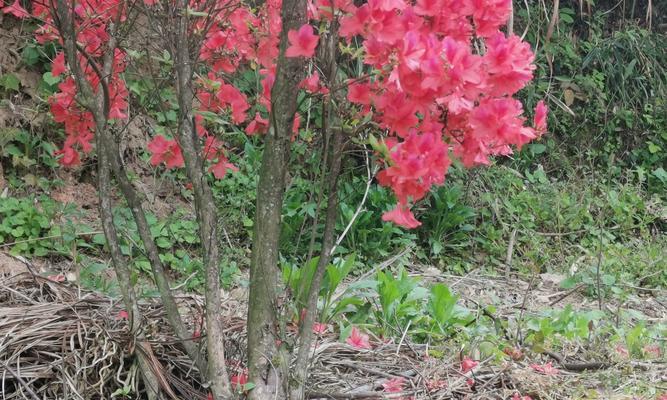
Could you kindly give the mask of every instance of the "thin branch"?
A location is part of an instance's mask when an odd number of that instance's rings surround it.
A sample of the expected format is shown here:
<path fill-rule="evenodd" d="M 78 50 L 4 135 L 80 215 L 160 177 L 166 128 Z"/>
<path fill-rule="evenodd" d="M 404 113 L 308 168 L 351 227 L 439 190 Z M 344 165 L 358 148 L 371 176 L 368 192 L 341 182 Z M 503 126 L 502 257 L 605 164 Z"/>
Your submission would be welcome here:
<path fill-rule="evenodd" d="M 352 217 L 341 234 L 337 239 L 336 242 L 332 248 L 330 255 L 333 255 L 336 249 L 342 242 L 349 231 L 358 217 L 364 206 L 367 199 L 372 182 L 374 178 L 375 173 L 372 174 L 371 171 L 368 153 L 366 150 L 365 155 L 365 162 L 367 173 L 367 182 L 363 197 L 356 210 Z"/>

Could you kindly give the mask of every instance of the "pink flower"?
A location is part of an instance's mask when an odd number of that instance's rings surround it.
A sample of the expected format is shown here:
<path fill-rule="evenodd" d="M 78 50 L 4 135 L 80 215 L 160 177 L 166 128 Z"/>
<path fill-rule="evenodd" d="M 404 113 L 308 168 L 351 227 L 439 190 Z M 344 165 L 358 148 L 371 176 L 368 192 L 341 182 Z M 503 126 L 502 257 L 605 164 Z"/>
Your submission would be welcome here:
<path fill-rule="evenodd" d="M 30 15 L 25 8 L 22 7 L 19 0 L 15 0 L 13 4 L 2 8 L 2 12 L 6 14 L 11 14 L 16 17 L 21 19 L 29 17 Z"/>
<path fill-rule="evenodd" d="M 248 125 L 244 131 L 249 135 L 260 134 L 264 134 L 267 130 L 270 122 L 266 119 L 262 118 L 259 112 L 257 112 L 254 118 Z"/>
<path fill-rule="evenodd" d="M 356 327 L 353 327 L 351 331 L 350 336 L 347 338 L 346 343 L 353 347 L 357 349 L 370 349 L 372 348 L 369 342 L 369 336 L 360 332 Z"/>
<path fill-rule="evenodd" d="M 531 397 L 526 395 L 527 396 L 523 396 L 518 392 L 514 394 L 511 400 L 532 400 L 532 398 Z"/>
<path fill-rule="evenodd" d="M 233 123 L 242 123 L 246 118 L 246 112 L 249 107 L 246 96 L 233 85 L 223 83 L 215 96 L 221 105 L 228 105 L 231 107 Z"/>
<path fill-rule="evenodd" d="M 401 377 L 397 377 L 388 380 L 383 383 L 382 384 L 384 392 L 389 393 L 398 393 L 403 391 L 405 383 L 405 378 Z"/>
<path fill-rule="evenodd" d="M 530 367 L 537 372 L 546 375 L 555 375 L 559 374 L 560 371 L 552 366 L 552 362 L 548 362 L 547 364 L 541 365 L 535 364 L 531 364 Z"/>
<path fill-rule="evenodd" d="M 47 276 L 47 279 L 54 282 L 62 282 L 66 281 L 66 277 L 65 276 L 61 274 L 56 274 L 58 275 L 51 275 Z"/>
<path fill-rule="evenodd" d="M 534 115 L 534 119 L 533 124 L 536 131 L 541 134 L 545 132 L 547 127 L 547 116 L 548 110 L 543 100 L 540 100 L 536 106 Z"/>
<path fill-rule="evenodd" d="M 471 378 L 469 378 L 466 381 L 466 383 L 469 387 L 473 387 L 475 384 L 475 380 Z"/>
<path fill-rule="evenodd" d="M 52 76 L 56 77 L 66 71 L 64 52 L 59 52 L 54 58 L 52 62 L 52 68 L 51 72 Z"/>
<path fill-rule="evenodd" d="M 353 83 L 348 86 L 348 100 L 351 102 L 364 105 L 368 105 L 371 103 L 370 92 L 370 85 L 365 83 Z"/>
<path fill-rule="evenodd" d="M 184 166 L 184 160 L 179 145 L 173 140 L 167 140 L 163 135 L 157 135 L 147 145 L 149 151 L 152 155 L 150 161 L 151 164 L 155 166 L 163 162 L 166 164 L 167 169 Z"/>
<path fill-rule="evenodd" d="M 292 128 L 292 135 L 291 139 L 293 142 L 296 138 L 298 134 L 301 122 L 301 117 L 299 113 L 297 112 L 294 117 Z"/>
<path fill-rule="evenodd" d="M 472 2 L 475 5 L 473 13 L 473 18 L 476 28 L 477 36 L 486 37 L 490 36 L 499 30 L 497 29 L 506 22 L 511 9 L 511 0 L 479 0 Z"/>
<path fill-rule="evenodd" d="M 616 353 L 622 358 L 627 358 L 629 357 L 629 353 L 628 349 L 624 346 L 620 344 L 618 344 L 615 348 Z"/>
<path fill-rule="evenodd" d="M 320 85 L 320 78 L 319 74 L 316 70 L 314 73 L 300 82 L 299 87 L 304 89 L 309 92 L 314 94 L 316 93 L 327 94 L 329 93 L 329 89 Z"/>
<path fill-rule="evenodd" d="M 238 171 L 238 168 L 227 160 L 224 156 L 220 155 L 218 161 L 209 168 L 209 171 L 212 172 L 217 179 L 223 179 L 227 172 L 228 171 L 234 171 L 234 172 Z"/>
<path fill-rule="evenodd" d="M 518 36 L 513 35 L 507 38 L 504 33 L 496 32 L 493 36 L 487 39 L 487 51 L 483 57 L 489 75 L 487 81 L 490 85 L 487 91 L 492 95 L 500 96 L 505 94 L 512 95 L 522 88 L 532 79 L 534 71 L 536 67 L 533 63 L 534 55 L 528 43 L 522 41 Z"/>
<path fill-rule="evenodd" d="M 81 163 L 80 158 L 78 151 L 68 146 L 54 153 L 56 155 L 63 155 L 58 161 L 60 164 L 66 167 L 73 167 L 78 165 Z"/>
<path fill-rule="evenodd" d="M 422 224 L 416 219 L 408 207 L 397 205 L 393 210 L 386 212 L 382 215 L 382 220 L 386 222 L 392 222 L 398 225 L 410 229 L 416 228 Z"/>
<path fill-rule="evenodd" d="M 328 329 L 328 325 L 323 323 L 314 323 L 312 328 L 312 332 L 318 335 L 324 334 Z"/>
<path fill-rule="evenodd" d="M 466 356 L 467 357 L 464 357 L 461 363 L 461 369 L 464 374 L 474 369 L 479 363 Z"/>
<path fill-rule="evenodd" d="M 286 49 L 285 56 L 288 57 L 298 57 L 302 56 L 308 58 L 313 56 L 319 40 L 319 36 L 314 34 L 313 26 L 305 24 L 297 31 L 291 29 L 288 33 L 288 38 L 290 46 Z"/>
<path fill-rule="evenodd" d="M 129 314 L 126 310 L 123 310 L 119 311 L 115 318 L 117 320 L 128 320 L 129 318 Z"/>

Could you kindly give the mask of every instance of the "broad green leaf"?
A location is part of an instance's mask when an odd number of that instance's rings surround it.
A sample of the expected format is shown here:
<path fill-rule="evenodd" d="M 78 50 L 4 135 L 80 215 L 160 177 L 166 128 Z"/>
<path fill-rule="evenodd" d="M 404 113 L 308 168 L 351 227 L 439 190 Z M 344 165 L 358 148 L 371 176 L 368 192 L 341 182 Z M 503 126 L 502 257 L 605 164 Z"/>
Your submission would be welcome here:
<path fill-rule="evenodd" d="M 20 86 L 20 81 L 16 76 L 16 75 L 9 73 L 11 74 L 5 74 L 1 76 L 0 77 L 0 86 L 2 86 L 6 89 L 9 90 L 18 91 Z"/>

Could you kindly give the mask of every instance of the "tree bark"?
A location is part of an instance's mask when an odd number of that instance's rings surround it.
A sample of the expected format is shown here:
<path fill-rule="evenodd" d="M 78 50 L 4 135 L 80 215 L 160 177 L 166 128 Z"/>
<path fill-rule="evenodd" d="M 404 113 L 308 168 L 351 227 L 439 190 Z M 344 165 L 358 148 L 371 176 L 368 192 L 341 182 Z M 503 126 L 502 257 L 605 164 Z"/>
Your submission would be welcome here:
<path fill-rule="evenodd" d="M 320 253 L 315 273 L 309 288 L 304 288 L 306 301 L 304 319 L 300 321 L 299 344 L 290 390 L 291 400 L 305 400 L 305 386 L 313 339 L 312 327 L 318 315 L 317 305 L 321 286 L 327 267 L 332 257 L 331 253 L 335 242 L 335 228 L 338 215 L 338 179 L 340 175 L 343 155 L 344 134 L 340 126 L 340 122 L 336 115 L 335 108 L 336 93 L 332 92 L 325 103 L 322 134 L 327 138 L 331 137 L 330 154 L 328 158 L 331 164 L 322 167 L 326 169 L 326 178 L 327 204 L 325 222 Z M 338 85 L 336 60 L 338 37 L 338 27 L 335 20 L 331 25 L 328 34 L 322 38 L 320 52 L 324 67 L 324 74 L 331 88 Z"/>
<path fill-rule="evenodd" d="M 110 253 L 113 266 L 117 276 L 122 298 L 129 315 L 130 331 L 132 337 L 139 341 L 145 340 L 141 332 L 142 318 L 136 294 L 131 283 L 131 275 L 121 251 L 117 233 L 113 220 L 111 196 L 111 177 L 109 161 L 104 151 L 100 151 L 97 159 L 98 175 L 98 190 L 99 206 L 103 229 Z M 83 104 L 93 115 L 96 129 L 95 141 L 98 148 L 103 148 L 102 138 L 107 135 L 108 125 L 108 90 L 94 93 L 79 66 L 76 55 L 77 50 L 73 17 L 73 11 L 65 0 L 58 0 L 56 8 L 51 10 L 56 24 L 62 38 L 65 55 L 75 77 L 75 81 Z M 136 352 L 137 358 L 149 400 L 158 399 L 161 393 L 157 377 L 150 367 L 149 362 L 142 352 Z M 115 49 L 115 40 L 112 38 L 107 49 L 103 67 L 105 71 L 110 70 L 113 53 Z M 99 78 L 107 85 L 109 73 Z"/>
<path fill-rule="evenodd" d="M 206 301 L 206 339 L 208 362 L 207 375 L 214 399 L 227 399 L 231 397 L 231 388 L 225 360 L 224 335 L 220 319 L 221 301 L 219 267 L 219 252 L 217 214 L 212 192 L 204 172 L 204 163 L 195 127 L 192 102 L 194 98 L 192 62 L 190 55 L 189 25 L 186 13 L 188 2 L 184 0 L 179 0 L 178 8 L 181 12 L 177 20 L 175 52 L 173 57 L 176 62 L 177 92 L 181 120 L 177 135 L 184 159 L 186 172 L 193 187 L 194 197 L 206 279 L 205 295 Z"/>
<path fill-rule="evenodd" d="M 109 77 L 112 75 L 113 57 L 116 46 L 116 40 L 113 26 L 110 27 L 110 40 L 103 58 L 102 67 L 88 54 L 76 44 L 76 36 L 72 8 L 74 3 L 58 0 L 55 22 L 64 41 L 67 61 L 75 76 L 75 80 L 84 105 L 94 116 L 96 127 L 95 132 L 98 156 L 104 153 L 104 164 L 110 167 L 130 208 L 152 268 L 154 278 L 160 294 L 168 321 L 185 348 L 187 353 L 201 372 L 206 371 L 206 363 L 195 344 L 191 341 L 192 337 L 183 323 L 169 285 L 169 281 L 159 256 L 159 252 L 150 232 L 144 209 L 138 196 L 127 175 L 121 160 L 119 146 L 110 133 L 111 128 L 108 122 L 110 99 L 108 84 Z M 77 53 L 83 55 L 100 80 L 100 89 L 95 92 L 80 69 L 77 58 Z M 144 370 L 144 374 L 150 373 Z"/>
<path fill-rule="evenodd" d="M 297 29 L 307 22 L 306 0 L 284 0 L 282 4 L 282 29 L 280 47 L 280 56 L 277 63 L 276 79 L 272 89 L 271 102 L 270 129 L 266 139 L 257 191 L 257 198 L 250 277 L 248 324 L 248 364 L 250 381 L 256 385 L 249 395 L 250 400 L 282 399 L 286 397 L 286 373 L 289 361 L 279 351 L 276 341 L 280 339 L 277 327 L 277 317 L 279 305 L 278 292 L 279 281 L 278 260 L 280 227 L 282 206 L 291 147 L 290 142 L 292 125 L 297 107 L 298 84 L 305 76 L 305 64 L 303 58 L 285 58 L 288 31 Z"/>

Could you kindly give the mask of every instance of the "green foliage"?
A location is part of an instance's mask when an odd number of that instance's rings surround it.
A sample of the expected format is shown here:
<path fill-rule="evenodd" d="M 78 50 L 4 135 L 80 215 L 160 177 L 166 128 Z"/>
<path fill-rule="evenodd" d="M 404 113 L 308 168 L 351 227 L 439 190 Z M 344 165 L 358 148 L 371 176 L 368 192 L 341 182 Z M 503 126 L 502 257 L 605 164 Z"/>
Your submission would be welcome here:
<path fill-rule="evenodd" d="M 200 259 L 195 255 L 199 245 L 198 227 L 192 216 L 184 211 L 179 211 L 167 217 L 159 219 L 155 215 L 148 213 L 147 218 L 152 236 L 158 248 L 161 252 L 160 259 L 169 269 L 177 273 L 181 278 L 186 279 L 185 288 L 189 290 L 202 290 L 204 281 L 203 265 Z M 142 242 L 129 209 L 125 208 L 116 208 L 113 213 L 117 228 L 121 232 L 120 245 L 122 253 L 131 260 L 136 273 L 151 274 L 151 265 L 145 254 Z M 229 285 L 239 271 L 234 261 L 221 263 L 221 273 L 224 285 Z M 96 238 L 99 243 L 104 243 L 104 237 L 101 235 Z"/>
<path fill-rule="evenodd" d="M 540 165 L 522 171 L 502 166 L 480 171 L 470 184 L 467 204 L 476 210 L 475 228 L 470 234 L 473 243 L 469 250 L 476 249 L 486 254 L 485 268 L 503 268 L 512 231 L 516 229 L 516 242 L 514 248 L 515 265 L 532 274 L 536 268 L 541 272 L 553 271 L 570 273 L 570 267 L 584 262 L 595 267 L 599 251 L 603 254 L 602 271 L 615 276 L 618 281 L 657 285 L 666 283 L 667 274 L 661 271 L 666 256 L 659 249 L 665 246 L 665 236 L 659 233 L 665 229 L 665 202 L 660 196 L 647 193 L 642 184 L 631 173 L 624 182 L 617 180 L 609 181 L 596 175 L 567 177 L 561 180 L 549 174 Z M 451 250 L 443 255 L 446 265 L 451 265 L 453 256 Z M 462 258 L 469 263 L 478 264 L 467 252 Z"/>
<path fill-rule="evenodd" d="M 604 317 L 604 313 L 597 311 L 575 312 L 570 305 L 561 310 L 547 311 L 545 317 L 532 318 L 527 321 L 526 326 L 528 332 L 526 336 L 527 342 L 536 347 L 541 348 L 548 347 L 558 343 L 561 338 L 569 340 L 580 339 L 580 340 L 587 339 L 591 334 L 594 328 L 594 324 Z"/>
<path fill-rule="evenodd" d="M 401 269 L 395 278 L 392 274 L 386 274 L 381 271 L 377 272 L 377 293 L 380 304 L 379 310 L 376 314 L 376 319 L 383 328 L 383 332 L 387 332 L 390 327 L 402 331 L 407 326 L 408 322 L 413 320 L 423 314 L 423 301 L 428 295 L 428 291 L 422 287 L 418 286 L 419 279 L 410 277 L 405 270 Z"/>
<path fill-rule="evenodd" d="M 32 256 L 45 256 L 52 253 L 59 254 L 68 254 L 72 245 L 84 239 L 77 238 L 77 226 L 70 222 L 60 224 L 56 221 L 62 216 L 73 217 L 78 211 L 71 205 L 62 205 L 45 196 L 37 197 L 13 198 L 0 198 L 0 244 L 11 248 L 11 253 Z"/>
<path fill-rule="evenodd" d="M 614 15 L 598 7 L 592 15 L 585 15 L 561 4 L 559 25 L 550 41 L 545 43 L 546 26 L 550 24 L 538 3 L 529 2 L 529 10 L 523 4 L 517 7 L 517 32 L 530 23 L 533 28 L 527 30 L 528 42 L 542 44 L 537 56 L 537 79 L 523 92 L 528 104 L 533 104 L 547 92 L 550 107 L 549 134 L 544 144 L 547 151 L 536 158 L 555 164 L 574 161 L 579 164 L 587 163 L 610 172 L 612 177 L 621 177 L 626 169 L 640 169 L 645 177 L 644 183 L 649 190 L 656 193 L 664 192 L 666 179 L 663 167 L 667 161 L 667 62 L 667 36 L 631 23 L 619 27 Z M 534 150 L 538 143 L 529 145 L 520 156 L 525 159 L 535 160 Z"/>
<path fill-rule="evenodd" d="M 475 229 L 474 225 L 475 210 L 469 206 L 465 204 L 464 192 L 462 184 L 452 182 L 433 191 L 424 203 L 427 210 L 421 218 L 422 225 L 419 230 L 421 242 L 430 248 L 431 255 L 437 256 L 445 252 L 449 254 L 455 253 L 471 245 L 471 232 Z"/>
<path fill-rule="evenodd" d="M 2 217 L 2 224 L 0 224 L 0 242 L 10 242 L 15 243 L 12 247 L 12 251 L 16 253 L 23 253 L 39 255 L 44 255 L 48 254 L 49 248 L 44 246 L 44 243 L 36 239 L 46 235 L 50 227 L 50 217 L 40 212 L 30 199 L 23 199 L 9 198 L 3 199 L 0 203 L 0 214 Z M 41 199 L 49 201 L 44 198 Z"/>
<path fill-rule="evenodd" d="M 56 146 L 42 135 L 38 133 L 32 133 L 25 130 L 14 128 L 5 128 L 0 130 L 0 160 L 7 159 L 13 168 L 15 174 L 13 178 L 21 178 L 26 185 L 31 186 L 38 186 L 44 189 L 50 188 L 51 181 L 45 177 L 35 175 L 35 167 L 45 167 L 51 169 L 57 167 L 57 162 L 54 156 L 56 150 Z"/>
<path fill-rule="evenodd" d="M 110 271 L 110 266 L 105 263 L 89 259 L 85 257 L 81 257 L 80 263 L 79 278 L 81 286 L 91 290 L 97 290 L 112 295 L 119 295 L 116 281 Z"/>
<path fill-rule="evenodd" d="M 338 288 L 343 281 L 350 273 L 355 265 L 355 254 L 351 254 L 344 258 L 335 260 L 327 266 L 321 287 L 319 293 L 320 300 L 318 304 L 322 320 L 327 321 L 333 318 L 352 304 L 358 304 L 361 302 L 357 299 L 351 298 L 344 299 L 338 302 L 334 302 L 334 297 Z M 308 261 L 300 268 L 294 265 L 283 263 L 282 276 L 285 283 L 291 290 L 294 298 L 299 304 L 306 304 L 308 292 L 312 285 L 312 281 L 315 274 L 319 257 L 315 257 Z M 304 292 L 301 291 L 301 287 L 305 288 Z M 342 295 L 346 294 L 345 290 Z"/>
<path fill-rule="evenodd" d="M 364 206 L 360 211 L 338 250 L 343 254 L 350 251 L 354 251 L 366 260 L 377 260 L 387 257 L 398 249 L 412 246 L 417 237 L 415 233 L 402 229 L 394 224 L 386 223 L 381 220 L 382 213 L 390 208 L 395 201 L 388 190 L 373 183 L 369 190 L 368 197 Z M 363 198 L 363 191 L 366 186 L 366 180 L 360 177 L 351 177 L 343 182 L 339 190 L 339 216 L 336 229 L 341 232 L 353 218 Z"/>
<path fill-rule="evenodd" d="M 439 330 L 443 333 L 449 332 L 451 328 L 458 324 L 469 322 L 470 314 L 467 310 L 457 305 L 459 297 L 451 292 L 450 288 L 444 284 L 435 284 L 431 287 L 428 308 L 429 315 L 432 317 Z"/>

